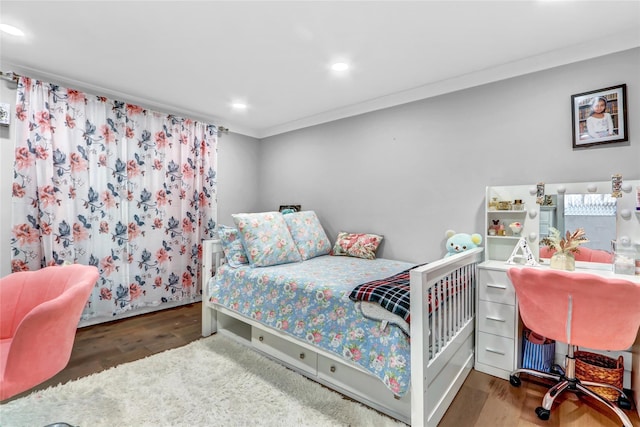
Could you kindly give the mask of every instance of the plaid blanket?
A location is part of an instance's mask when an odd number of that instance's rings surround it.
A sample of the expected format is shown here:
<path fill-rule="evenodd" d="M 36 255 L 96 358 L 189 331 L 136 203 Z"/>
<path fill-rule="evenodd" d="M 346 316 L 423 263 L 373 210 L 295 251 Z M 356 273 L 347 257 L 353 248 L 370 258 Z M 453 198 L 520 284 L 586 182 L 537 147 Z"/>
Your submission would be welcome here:
<path fill-rule="evenodd" d="M 390 277 L 383 279 L 371 281 L 357 286 L 350 293 L 349 298 L 354 301 L 364 301 L 377 303 L 388 311 L 401 317 L 410 325 L 410 271 L 421 265 L 417 265 Z M 438 295 L 434 292 L 430 292 L 427 298 L 428 310 L 430 314 L 439 307 L 440 303 L 447 300 L 451 295 L 455 295 L 458 291 L 466 286 L 466 280 L 461 281 L 451 280 L 447 277 L 440 280 L 440 285 Z"/>
<path fill-rule="evenodd" d="M 410 278 L 409 271 L 416 267 L 413 267 L 397 274 L 384 279 L 376 280 L 359 285 L 351 291 L 349 298 L 354 301 L 365 301 L 377 303 L 389 311 L 401 317 L 408 323 L 410 323 Z"/>

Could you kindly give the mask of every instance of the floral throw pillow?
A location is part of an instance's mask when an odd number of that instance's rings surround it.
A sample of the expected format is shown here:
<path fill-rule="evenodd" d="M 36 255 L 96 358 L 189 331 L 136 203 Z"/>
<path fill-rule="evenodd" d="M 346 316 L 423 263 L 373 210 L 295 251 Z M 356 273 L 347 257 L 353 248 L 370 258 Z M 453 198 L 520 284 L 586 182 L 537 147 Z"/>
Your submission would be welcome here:
<path fill-rule="evenodd" d="M 219 224 L 218 233 L 228 265 L 235 268 L 239 267 L 243 265 L 248 265 L 249 263 L 247 256 L 241 241 L 238 229 L 222 225 Z"/>
<path fill-rule="evenodd" d="M 330 242 L 315 212 L 313 211 L 301 211 L 284 215 L 283 216 L 303 261 L 309 259 L 319 256 L 329 254 L 331 247 Z"/>
<path fill-rule="evenodd" d="M 250 265 L 257 267 L 268 266 L 301 261 L 300 254 L 296 246 L 282 214 L 278 212 L 266 212 L 262 213 L 245 213 L 232 215 L 241 237 Z"/>
<path fill-rule="evenodd" d="M 332 255 L 345 256 L 349 256 L 367 259 L 375 259 L 377 250 L 384 236 L 373 234 L 340 232 L 337 238 L 331 253 Z"/>

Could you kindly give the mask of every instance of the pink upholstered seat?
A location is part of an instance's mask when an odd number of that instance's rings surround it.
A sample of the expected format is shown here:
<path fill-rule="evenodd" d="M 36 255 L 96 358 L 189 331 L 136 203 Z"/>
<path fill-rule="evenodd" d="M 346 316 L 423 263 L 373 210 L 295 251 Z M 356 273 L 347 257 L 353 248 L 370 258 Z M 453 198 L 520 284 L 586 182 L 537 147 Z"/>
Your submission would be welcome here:
<path fill-rule="evenodd" d="M 521 318 L 526 327 L 540 335 L 562 342 L 570 344 L 566 364 L 566 374 L 554 374 L 525 369 L 516 370 L 511 377 L 512 385 L 519 386 L 519 373 L 525 373 L 559 381 L 545 396 L 542 407 L 535 410 L 541 419 L 548 419 L 550 410 L 555 398 L 565 390 L 580 391 L 593 397 L 606 405 L 617 414 L 625 426 L 631 426 L 629 419 L 616 405 L 583 386 L 592 384 L 575 379 L 575 362 L 573 358 L 575 346 L 584 347 L 597 350 L 626 350 L 634 343 L 640 324 L 640 284 L 618 278 L 606 278 L 595 274 L 536 268 L 510 268 L 507 273 L 515 289 Z"/>
<path fill-rule="evenodd" d="M 633 344 L 640 325 L 640 285 L 626 280 L 600 277 L 593 274 L 546 269 L 528 268 L 512 268 L 507 272 L 515 288 L 522 319 L 527 327 L 539 334 L 558 341 L 595 349 L 616 350 L 625 350 Z M 571 337 L 567 337 L 567 311 L 569 294 L 573 299 L 573 312 L 571 322 Z"/>
<path fill-rule="evenodd" d="M 0 279 L 0 400 L 4 400 L 29 389 L 52 377 L 66 366 L 69 361 L 77 327 L 83 310 L 99 275 L 97 267 L 75 264 L 66 266 L 47 267 L 36 271 L 12 273 Z"/>

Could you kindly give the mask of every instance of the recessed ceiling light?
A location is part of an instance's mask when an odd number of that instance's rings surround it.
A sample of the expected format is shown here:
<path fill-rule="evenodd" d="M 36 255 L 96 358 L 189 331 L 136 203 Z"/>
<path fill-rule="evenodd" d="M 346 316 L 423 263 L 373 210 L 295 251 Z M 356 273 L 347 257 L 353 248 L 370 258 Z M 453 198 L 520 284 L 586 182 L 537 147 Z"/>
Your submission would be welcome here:
<path fill-rule="evenodd" d="M 247 108 L 247 105 L 243 103 L 237 102 L 232 104 L 232 107 L 237 110 L 243 110 Z"/>
<path fill-rule="evenodd" d="M 341 62 L 337 62 L 339 63 L 335 63 L 331 66 L 332 70 L 337 71 L 346 71 L 349 67 L 349 65 L 345 63 Z"/>
<path fill-rule="evenodd" d="M 21 30 L 13 26 L 6 24 L 0 24 L 0 31 L 1 31 L 8 34 L 18 36 L 24 36 L 24 32 Z"/>

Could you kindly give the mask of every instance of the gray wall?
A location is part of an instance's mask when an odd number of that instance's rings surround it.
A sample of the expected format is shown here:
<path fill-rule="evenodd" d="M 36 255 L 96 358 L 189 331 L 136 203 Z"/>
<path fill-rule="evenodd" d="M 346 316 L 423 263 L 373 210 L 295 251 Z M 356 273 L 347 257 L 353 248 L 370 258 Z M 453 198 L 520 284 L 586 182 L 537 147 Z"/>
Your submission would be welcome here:
<path fill-rule="evenodd" d="M 13 125 L 7 126 L 0 126 L 0 243 L 0 277 L 4 276 L 10 273 L 10 264 L 11 252 L 10 248 L 11 230 L 11 202 L 13 175 L 14 149 L 15 130 Z M 15 107 L 16 93 L 16 84 L 4 80 L 0 80 L 0 102 L 10 104 L 13 112 Z M 16 119 L 11 116 L 11 124 Z"/>
<path fill-rule="evenodd" d="M 450 229 L 460 232 L 483 232 L 484 191 L 487 185 L 534 184 L 538 182 L 572 182 L 609 180 L 612 173 L 621 173 L 625 179 L 640 179 L 640 127 L 637 119 L 640 112 L 640 48 L 527 75 L 267 138 L 260 143 L 259 210 L 274 210 L 281 204 L 300 203 L 303 209 L 315 209 L 332 242 L 339 231 L 374 232 L 385 236 L 380 256 L 418 262 L 436 259 L 444 254 L 445 230 Z M 627 83 L 630 142 L 573 150 L 572 145 L 570 95 L 620 84 Z"/>
<path fill-rule="evenodd" d="M 259 160 L 259 140 L 240 134 L 230 133 L 221 135 L 218 139 L 218 224 L 233 225 L 231 214 L 242 212 L 254 212 L 259 211 L 258 182 Z"/>

